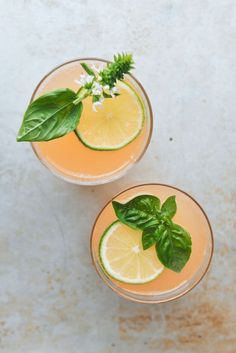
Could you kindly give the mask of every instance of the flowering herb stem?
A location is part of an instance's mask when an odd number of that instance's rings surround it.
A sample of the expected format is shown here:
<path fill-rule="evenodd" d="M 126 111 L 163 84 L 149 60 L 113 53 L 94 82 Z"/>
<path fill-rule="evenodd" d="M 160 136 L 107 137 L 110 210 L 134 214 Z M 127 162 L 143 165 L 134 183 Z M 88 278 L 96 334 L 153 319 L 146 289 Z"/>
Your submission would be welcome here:
<path fill-rule="evenodd" d="M 80 63 L 86 73 L 81 75 L 79 80 L 74 81 L 80 85 L 79 91 L 75 92 L 67 88 L 53 91 L 39 97 L 29 105 L 24 115 L 23 121 L 17 136 L 17 141 L 46 141 L 61 137 L 76 129 L 79 123 L 83 108 L 83 100 L 90 96 L 92 97 L 92 103 L 93 109 L 96 113 L 98 107 L 102 106 L 103 99 L 114 98 L 119 95 L 118 89 L 116 86 L 116 81 L 124 79 L 124 75 L 129 73 L 134 63 L 131 54 L 123 54 L 115 55 L 113 62 L 109 63 L 103 68 L 98 68 L 94 65 L 89 65 L 86 63 Z"/>
<path fill-rule="evenodd" d="M 83 87 L 82 87 L 77 91 L 76 95 L 77 97 L 73 103 L 75 105 L 76 105 L 91 94 L 91 90 L 87 89 Z"/>

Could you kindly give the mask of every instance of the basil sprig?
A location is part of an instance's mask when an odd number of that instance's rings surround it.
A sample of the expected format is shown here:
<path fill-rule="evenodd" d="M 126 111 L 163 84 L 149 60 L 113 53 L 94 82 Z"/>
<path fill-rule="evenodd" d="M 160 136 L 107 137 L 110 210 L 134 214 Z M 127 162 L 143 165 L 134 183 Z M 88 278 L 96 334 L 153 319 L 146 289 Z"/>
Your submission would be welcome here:
<path fill-rule="evenodd" d="M 60 89 L 44 94 L 31 103 L 28 107 L 24 115 L 23 121 L 17 136 L 17 141 L 47 141 L 61 137 L 75 130 L 79 123 L 81 114 L 83 109 L 83 105 L 82 100 L 89 96 L 92 97 L 93 108 L 98 104 L 100 105 L 105 98 L 111 98 L 119 95 L 115 86 L 117 80 L 122 80 L 125 74 L 129 73 L 133 66 L 133 62 L 132 55 L 123 53 L 115 56 L 113 62 L 106 65 L 98 74 L 86 63 L 80 63 L 87 75 L 81 74 L 79 83 L 81 86 L 79 90 L 75 92 L 68 88 Z"/>
<path fill-rule="evenodd" d="M 176 272 L 180 272 L 190 258 L 192 245 L 191 237 L 187 230 L 173 222 L 172 219 L 176 213 L 177 208 L 175 196 L 169 196 L 162 205 L 158 197 L 151 195 L 140 195 L 124 204 L 114 201 L 112 203 L 116 215 L 121 222 L 134 229 L 138 229 L 142 230 L 142 240 L 143 250 L 147 249 L 155 244 L 157 256 L 164 266 Z"/>

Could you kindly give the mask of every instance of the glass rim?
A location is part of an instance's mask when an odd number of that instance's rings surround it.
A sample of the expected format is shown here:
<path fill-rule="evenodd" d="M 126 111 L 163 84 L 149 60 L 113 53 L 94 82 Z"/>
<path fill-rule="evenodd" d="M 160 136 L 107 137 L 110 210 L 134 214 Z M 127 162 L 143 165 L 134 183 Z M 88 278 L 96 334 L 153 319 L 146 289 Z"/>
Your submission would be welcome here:
<path fill-rule="evenodd" d="M 133 302 L 144 304 L 159 304 L 168 302 L 176 300 L 182 297 L 189 292 L 199 284 L 208 271 L 211 263 L 214 251 L 214 238 L 211 224 L 209 219 L 206 213 L 200 204 L 188 193 L 177 187 L 168 184 L 160 183 L 144 183 L 142 184 L 137 184 L 129 187 L 125 189 L 118 193 L 109 200 L 104 206 L 98 214 L 95 220 L 91 231 L 90 238 L 90 254 L 92 259 L 92 263 L 98 275 L 107 286 L 112 289 L 115 293 L 121 297 Z M 176 190 L 186 195 L 199 207 L 203 214 L 206 220 L 209 227 L 211 244 L 210 255 L 206 266 L 203 272 L 199 278 L 188 288 L 184 290 L 180 293 L 170 298 L 157 300 L 146 300 L 135 298 L 133 298 L 127 294 L 121 292 L 111 284 L 102 277 L 97 268 L 94 253 L 93 255 L 92 245 L 93 235 L 96 224 L 100 216 L 108 205 L 116 198 L 124 193 L 137 187 L 148 186 L 152 186 L 150 185 L 168 187 Z"/>
<path fill-rule="evenodd" d="M 142 151 L 138 157 L 133 163 L 129 163 L 126 168 L 125 168 L 116 174 L 111 174 L 110 179 L 108 176 L 108 180 L 98 179 L 97 182 L 89 181 L 83 181 L 78 178 L 78 180 L 69 176 L 64 176 L 50 165 L 51 164 L 46 163 L 43 159 L 39 154 L 34 144 L 38 142 L 30 142 L 32 149 L 36 156 L 43 165 L 54 175 L 58 177 L 63 180 L 73 184 L 78 185 L 92 186 L 105 184 L 116 180 L 122 177 L 129 171 L 132 166 L 140 161 L 145 153 L 150 143 L 153 131 L 153 113 L 151 103 L 149 98 L 143 86 L 140 82 L 135 76 L 131 74 L 127 74 L 127 76 L 130 76 L 136 83 L 140 88 L 144 96 L 147 103 L 149 114 L 150 126 L 149 128 L 147 140 Z M 30 100 L 30 104 L 33 101 L 37 91 L 42 83 L 53 73 L 57 70 L 69 64 L 84 61 L 98 61 L 106 63 L 110 63 L 111 61 L 95 57 L 82 57 L 67 61 L 55 67 L 51 70 L 45 75 L 43 77 L 39 82 L 35 88 L 32 94 Z"/>

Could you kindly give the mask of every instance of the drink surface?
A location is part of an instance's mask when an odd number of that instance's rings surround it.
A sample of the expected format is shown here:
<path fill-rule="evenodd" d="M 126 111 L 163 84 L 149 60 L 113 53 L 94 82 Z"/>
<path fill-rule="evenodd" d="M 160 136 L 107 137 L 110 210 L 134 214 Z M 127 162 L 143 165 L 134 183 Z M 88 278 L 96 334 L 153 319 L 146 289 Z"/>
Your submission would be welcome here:
<path fill-rule="evenodd" d="M 210 226 L 205 214 L 197 203 L 190 197 L 186 194 L 172 187 L 155 184 L 150 184 L 131 188 L 120 195 L 114 200 L 124 203 L 138 195 L 145 194 L 151 194 L 160 198 L 162 204 L 168 196 L 176 195 L 177 208 L 177 212 L 173 219 L 173 221 L 188 230 L 191 235 L 192 241 L 192 252 L 189 260 L 180 273 L 174 272 L 166 268 L 163 271 L 157 278 L 150 282 L 145 284 L 126 284 L 110 278 L 111 281 L 115 284 L 116 288 L 124 290 L 128 292 L 144 295 L 153 295 L 177 290 L 182 287 L 185 289 L 190 285 L 194 285 L 193 281 L 198 281 L 201 277 L 204 273 L 211 257 L 212 245 L 212 236 Z M 94 227 L 91 241 L 92 253 L 96 266 L 100 266 L 99 261 L 99 243 L 102 235 L 105 230 L 116 218 L 111 201 L 105 208 L 99 216 Z"/>
<path fill-rule="evenodd" d="M 150 127 L 150 121 L 147 117 L 144 103 L 144 122 L 143 127 L 139 135 L 130 143 L 126 146 L 118 150 L 112 151 L 99 151 L 88 148 L 80 141 L 74 132 L 71 133 L 61 138 L 46 142 L 41 142 L 33 143 L 33 146 L 39 158 L 50 168 L 56 173 L 66 178 L 77 179 L 86 182 L 95 182 L 101 179 L 113 179 L 114 174 L 122 174 L 132 164 L 139 159 L 142 154 L 149 139 Z M 40 84 L 35 93 L 35 98 L 49 91 L 67 87 L 76 91 L 80 88 L 75 82 L 80 76 L 84 72 L 79 61 L 66 64 L 57 69 L 46 77 Z M 127 112 L 127 120 L 130 107 L 134 104 L 132 96 L 128 91 L 121 89 L 121 95 L 113 99 L 105 99 L 103 103 L 103 108 L 99 113 L 103 112 L 107 117 L 112 119 L 119 107 L 119 101 L 124 112 Z M 95 123 L 96 123 L 96 114 L 92 109 L 92 102 L 90 97 L 83 101 L 84 105 L 81 119 L 85 120 L 87 116 L 93 114 Z M 143 100 L 138 91 L 140 88 L 134 86 L 130 80 L 129 83 L 140 97 L 141 101 Z M 98 67 L 102 62 L 90 61 L 86 61 L 90 64 L 95 63 Z"/>

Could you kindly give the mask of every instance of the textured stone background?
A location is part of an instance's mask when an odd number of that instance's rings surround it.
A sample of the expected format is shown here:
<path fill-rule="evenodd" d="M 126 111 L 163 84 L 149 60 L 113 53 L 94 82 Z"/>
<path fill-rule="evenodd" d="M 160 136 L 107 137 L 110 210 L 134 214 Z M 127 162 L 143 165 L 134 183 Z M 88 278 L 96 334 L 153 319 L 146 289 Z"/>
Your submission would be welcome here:
<path fill-rule="evenodd" d="M 112 0 L 0 0 L 1 79 L 0 108 L 0 162 L 1 166 L 0 225 L 0 353 L 126 353 L 130 352 L 165 353 L 235 353 L 236 299 L 235 272 L 236 267 L 235 228 L 235 122 L 236 0 Z M 82 56 L 95 56 L 111 59 L 112 54 L 124 50 L 133 51 L 136 63 L 136 75 L 144 85 L 151 99 L 155 117 L 154 135 L 150 147 L 143 160 L 124 178 L 112 184 L 93 188 L 73 186 L 56 179 L 38 162 L 27 143 L 16 144 L 15 137 L 24 110 L 35 86 L 44 74 L 57 65 L 67 60 Z M 118 297 L 100 281 L 92 267 L 89 252 L 89 235 L 96 213 L 113 194 L 131 185 L 149 181 L 173 184 L 188 191 L 203 205 L 211 220 L 216 240 L 215 255 L 210 272 L 197 288 L 179 301 L 153 306 L 133 304 Z"/>

